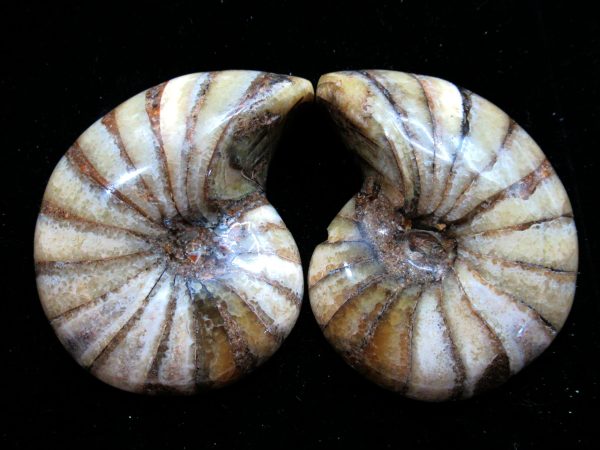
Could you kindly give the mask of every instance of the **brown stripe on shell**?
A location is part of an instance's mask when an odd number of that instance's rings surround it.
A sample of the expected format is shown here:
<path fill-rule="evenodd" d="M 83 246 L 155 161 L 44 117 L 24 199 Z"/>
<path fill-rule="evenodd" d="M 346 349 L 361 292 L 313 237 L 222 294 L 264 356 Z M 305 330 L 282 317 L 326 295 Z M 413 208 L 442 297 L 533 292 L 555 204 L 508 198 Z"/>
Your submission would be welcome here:
<path fill-rule="evenodd" d="M 525 307 L 533 313 L 535 318 L 544 325 L 544 329 L 546 329 L 550 338 L 552 338 L 559 331 L 538 311 L 534 307 L 519 299 L 490 282 L 468 261 L 459 256 L 458 259 L 464 264 L 480 283 L 486 286 L 496 294 L 500 294 L 509 298 L 516 304 Z"/>
<path fill-rule="evenodd" d="M 461 247 L 458 251 L 458 257 L 461 253 L 465 253 L 478 259 L 489 260 L 496 264 L 499 264 L 504 267 L 509 268 L 518 267 L 542 273 L 546 276 L 563 281 L 566 276 L 574 280 L 576 272 L 561 270 L 523 262 L 503 259 L 493 255 L 487 255 L 475 252 Z"/>
<path fill-rule="evenodd" d="M 217 300 L 217 309 L 223 321 L 225 332 L 226 332 L 235 363 L 240 373 L 245 373 L 249 371 L 257 365 L 258 360 L 257 356 L 252 353 L 243 332 L 238 324 L 228 311 L 225 303 Z"/>
<path fill-rule="evenodd" d="M 153 134 L 158 146 L 156 153 L 158 157 L 159 165 L 160 175 L 166 182 L 168 193 L 168 198 L 171 202 L 175 210 L 181 215 L 174 198 L 173 187 L 169 171 L 167 158 L 165 152 L 160 123 L 161 111 L 161 101 L 164 90 L 168 83 L 167 81 L 146 91 L 146 98 L 145 109 L 150 122 Z"/>
<path fill-rule="evenodd" d="M 89 266 L 90 265 L 112 261 L 116 261 L 121 259 L 146 256 L 152 254 L 152 251 L 142 251 L 134 253 L 116 256 L 113 256 L 95 260 L 65 261 L 36 261 L 35 265 L 36 275 L 44 275 L 52 273 L 53 271 L 57 271 L 63 268 L 81 265 Z"/>
<path fill-rule="evenodd" d="M 390 306 L 392 306 L 397 300 L 399 296 L 403 291 L 404 289 L 400 288 L 396 291 L 391 291 L 381 308 L 377 314 L 374 319 L 371 320 L 368 326 L 361 343 L 358 354 L 362 354 L 371 341 L 373 334 L 377 328 L 381 320 L 385 315 Z"/>
<path fill-rule="evenodd" d="M 421 290 L 420 294 L 414 303 L 413 307 L 410 313 L 409 327 L 408 332 L 408 356 L 407 360 L 409 365 L 408 364 L 407 375 L 406 380 L 403 387 L 400 391 L 402 393 L 406 393 L 408 390 L 412 372 L 414 354 L 413 341 L 413 334 L 415 326 L 416 311 L 424 293 L 424 290 Z"/>
<path fill-rule="evenodd" d="M 44 200 L 41 207 L 40 214 L 59 220 L 80 224 L 84 229 L 92 231 L 95 229 L 110 229 L 122 232 L 127 233 L 150 242 L 153 241 L 151 237 L 145 234 L 126 228 L 102 223 L 81 217 L 54 204 L 48 200 Z"/>
<path fill-rule="evenodd" d="M 451 187 L 456 173 L 455 170 L 455 166 L 457 159 L 460 155 L 466 139 L 469 135 L 471 131 L 471 127 L 470 122 L 472 102 L 471 97 L 473 95 L 470 91 L 460 88 L 458 89 L 461 95 L 463 108 L 463 114 L 460 141 L 454 155 L 445 184 L 440 201 L 435 207 L 432 214 L 436 217 L 436 212 L 446 199 Z"/>
<path fill-rule="evenodd" d="M 107 190 L 104 186 L 91 179 L 88 175 L 82 172 L 67 154 L 65 161 L 67 166 L 71 169 L 76 180 L 87 188 L 92 190 L 94 194 L 100 194 L 98 193 L 106 194 Z M 115 208 L 121 213 L 124 211 L 131 212 L 133 206 L 123 201 L 120 197 L 111 194 L 107 201 L 110 202 L 110 206 Z M 158 224 L 151 219 L 149 219 L 144 216 L 139 216 L 139 211 L 134 209 L 137 218 L 152 228 L 157 229 L 162 228 L 162 224 Z"/>
<path fill-rule="evenodd" d="M 397 166 L 397 170 L 400 181 L 399 189 L 403 193 L 405 185 L 404 174 L 402 170 L 402 165 L 401 165 L 399 153 L 397 148 L 393 141 L 386 136 L 385 138 L 388 145 L 391 153 Z M 414 203 L 417 201 L 414 199 L 419 197 L 415 194 L 412 201 Z M 404 195 L 403 201 L 406 202 L 406 199 Z M 384 181 L 386 177 L 382 177 Z M 405 203 L 405 209 L 407 206 Z"/>
<path fill-rule="evenodd" d="M 175 274 L 173 278 L 171 294 L 166 309 L 166 318 L 163 322 L 161 336 L 159 340 L 159 344 L 154 355 L 152 362 L 148 371 L 144 385 L 144 391 L 152 393 L 161 391 L 165 388 L 159 381 L 159 371 L 166 354 L 169 348 L 169 340 L 174 319 L 177 301 L 176 294 L 176 286 L 177 274 Z"/>
<path fill-rule="evenodd" d="M 123 142 L 120 134 L 118 121 L 116 119 L 116 110 L 112 110 L 101 119 L 101 122 L 109 133 L 118 149 L 121 157 L 125 163 L 128 172 L 137 172 L 138 170 L 131 158 L 124 143 Z M 137 188 L 144 193 L 142 197 L 144 200 L 157 206 L 162 218 L 166 217 L 161 203 L 157 201 L 145 180 L 144 179 L 143 174 L 135 178 L 134 182 Z"/>
<path fill-rule="evenodd" d="M 114 293 L 133 280 L 151 269 L 161 265 L 161 262 L 157 262 L 155 261 L 132 276 L 126 279 L 123 283 L 112 290 L 105 293 L 101 296 L 79 305 L 66 311 L 55 317 L 51 318 L 51 324 L 56 325 L 58 321 L 62 322 L 67 321 L 83 309 L 87 309 L 94 306 L 99 303 L 103 302 L 109 295 Z"/>
<path fill-rule="evenodd" d="M 461 193 L 456 198 L 454 202 L 446 214 L 442 218 L 443 221 L 447 217 L 454 208 L 454 207 L 460 203 L 470 189 L 484 173 L 491 171 L 495 165 L 501 153 L 507 151 L 511 148 L 511 143 L 514 138 L 514 133 L 518 126 L 513 119 L 509 119 L 508 125 L 501 146 L 494 154 L 490 162 L 482 169 L 474 174 L 472 179 L 465 186 Z"/>
<path fill-rule="evenodd" d="M 186 128 L 182 152 L 182 156 L 185 160 L 184 166 L 185 168 L 184 186 L 186 194 L 185 197 L 187 201 L 187 211 L 201 222 L 206 220 L 198 210 L 191 211 L 191 204 L 189 198 L 189 190 L 188 186 L 190 174 L 190 162 L 192 153 L 193 140 L 193 136 L 196 129 L 197 121 L 196 119 L 206 100 L 212 81 L 217 74 L 210 72 L 199 88 L 189 115 L 186 120 Z"/>
<path fill-rule="evenodd" d="M 436 309 L 439 311 L 444 324 L 444 333 L 447 337 L 450 343 L 450 352 L 454 365 L 453 369 L 456 375 L 455 384 L 451 398 L 460 398 L 464 391 L 464 385 L 466 378 L 466 372 L 465 367 L 460 355 L 451 329 L 448 324 L 448 320 L 446 308 L 444 307 L 443 296 L 443 290 L 440 282 L 438 285 L 438 293 L 436 296 L 437 304 Z"/>
<path fill-rule="evenodd" d="M 540 183 L 554 174 L 554 171 L 549 161 L 546 159 L 534 170 L 519 180 L 505 188 L 501 191 L 480 203 L 463 217 L 449 223 L 453 225 L 460 225 L 468 222 L 478 215 L 493 208 L 499 202 L 509 198 L 520 198 L 524 200 L 528 199 L 536 190 Z"/>
<path fill-rule="evenodd" d="M 166 267 L 159 276 L 143 300 L 140 306 L 136 309 L 132 315 L 111 339 L 107 342 L 105 346 L 99 353 L 94 360 L 88 367 L 89 369 L 93 371 L 97 369 L 105 363 L 110 355 L 115 349 L 125 338 L 134 325 L 138 322 L 149 302 L 149 300 L 159 282 L 167 271 L 168 267 Z"/>
<path fill-rule="evenodd" d="M 245 223 L 239 227 L 244 237 L 248 237 L 252 235 L 265 235 L 269 236 L 271 232 L 288 232 L 288 229 L 284 225 L 280 225 L 275 223 L 270 222 L 268 223 L 256 225 L 251 223 Z M 297 258 L 290 258 L 295 259 L 298 263 L 299 259 Z M 266 252 L 261 251 L 258 253 L 263 254 Z M 241 253 L 236 253 L 237 256 Z M 289 257 L 286 259 L 290 259 Z"/>
<path fill-rule="evenodd" d="M 431 169 L 432 181 L 433 183 L 437 183 L 436 172 L 436 164 L 437 152 L 440 140 L 438 125 L 436 122 L 432 107 L 432 102 L 430 96 L 424 86 L 421 79 L 417 75 L 413 74 L 409 74 L 418 84 L 427 107 L 427 112 L 429 116 L 429 122 L 431 125 L 431 133 L 433 146 L 432 147 L 433 152 Z"/>
<path fill-rule="evenodd" d="M 239 219 L 249 212 L 262 206 L 270 205 L 263 192 L 256 191 L 248 194 L 239 199 L 227 201 L 222 204 L 221 209 L 222 214 L 231 218 Z"/>
<path fill-rule="evenodd" d="M 407 312 L 407 326 L 402 335 L 396 335 L 400 340 L 401 347 L 398 347 L 397 351 L 404 356 L 402 359 L 404 363 L 403 368 L 404 375 L 399 380 L 397 371 L 393 374 L 386 374 L 382 373 L 372 366 L 363 366 L 363 370 L 371 372 L 385 384 L 402 394 L 406 394 L 412 370 L 412 365 L 413 351 L 412 347 L 415 312 L 423 293 L 423 291 L 420 287 L 412 301 L 412 305 Z M 378 352 L 378 347 L 375 341 L 378 331 L 398 303 L 403 299 L 402 294 L 410 287 L 408 287 L 397 295 L 382 315 L 378 319 L 371 333 L 369 341 L 366 344 L 363 351 L 367 360 L 375 358 Z"/>
<path fill-rule="evenodd" d="M 368 71 L 360 71 L 359 73 L 366 78 L 369 83 L 377 92 L 381 93 L 392 108 L 396 115 L 396 122 L 399 123 L 408 139 L 412 157 L 412 170 L 416 177 L 414 185 L 414 196 L 410 205 L 405 205 L 406 212 L 415 212 L 420 194 L 421 190 L 420 186 L 423 173 L 420 173 L 422 162 L 418 153 L 415 149 L 412 143 L 415 137 L 410 129 L 406 125 L 406 121 L 408 117 L 406 112 L 395 100 L 392 95 L 382 82 L 374 75 Z M 395 146 L 391 140 L 390 142 L 396 155 Z"/>
<path fill-rule="evenodd" d="M 460 248 L 460 251 L 467 251 L 472 254 L 479 258 L 488 259 L 506 264 L 512 264 L 524 267 L 530 269 L 535 269 L 542 270 L 559 274 L 576 274 L 577 272 L 566 270 L 558 269 L 547 266 L 516 260 L 508 260 L 495 255 L 488 255 Z"/>
<path fill-rule="evenodd" d="M 231 286 L 231 285 L 220 280 L 219 282 L 221 287 L 239 298 L 241 301 L 254 315 L 259 323 L 263 326 L 265 333 L 273 337 L 277 341 L 281 343 L 282 337 L 273 325 L 273 319 L 257 305 L 253 305 L 244 295 Z"/>
<path fill-rule="evenodd" d="M 261 274 L 255 273 L 238 267 L 237 271 L 241 272 L 250 277 L 261 282 L 270 286 L 279 293 L 287 300 L 291 303 L 298 305 L 300 305 L 302 299 L 291 289 L 277 281 L 272 280 Z"/>
<path fill-rule="evenodd" d="M 476 384 L 475 393 L 481 392 L 496 386 L 502 383 L 508 379 L 511 373 L 509 358 L 502 342 L 496 333 L 473 306 L 469 297 L 453 267 L 452 271 L 468 307 L 473 316 L 477 318 L 487 331 L 490 339 L 494 344 L 496 356 L 488 366 L 485 371 Z"/>
<path fill-rule="evenodd" d="M 561 214 L 563 215 L 546 218 L 536 220 L 513 225 L 506 226 L 499 228 L 466 234 L 459 237 L 486 236 L 496 236 L 504 234 L 505 232 L 518 231 L 523 231 L 537 225 L 557 220 L 563 218 L 573 218 L 573 214 Z"/>
<path fill-rule="evenodd" d="M 327 327 L 322 330 L 328 339 L 334 339 L 336 327 L 340 330 L 347 326 L 348 314 L 355 310 L 360 310 L 361 303 L 372 300 L 372 296 L 381 290 L 385 293 L 382 301 L 378 301 L 368 314 L 362 315 L 358 321 L 357 332 L 347 337 L 347 341 L 353 341 L 357 337 L 359 338 L 358 342 L 353 343 L 344 356 L 349 360 L 351 365 L 360 365 L 360 361 L 363 355 L 364 348 L 368 343 L 371 332 L 382 314 L 388 307 L 399 292 L 397 289 L 389 289 L 384 286 L 385 280 L 380 283 L 369 286 L 355 301 L 349 303 L 347 302 L 340 307 L 335 317 L 327 323 Z"/>
<path fill-rule="evenodd" d="M 74 143 L 66 154 L 69 161 L 77 171 L 101 187 L 106 191 L 116 197 L 129 207 L 148 220 L 160 226 L 156 221 L 134 202 L 102 176 L 84 154 L 77 143 Z"/>
<path fill-rule="evenodd" d="M 283 260 L 298 264 L 302 264 L 299 258 L 293 258 L 285 253 L 277 252 L 255 251 L 244 251 L 242 252 L 237 252 L 232 254 L 233 257 L 248 255 L 256 255 L 275 256 Z"/>
<path fill-rule="evenodd" d="M 352 301 L 357 298 L 364 292 L 373 285 L 382 281 L 386 276 L 382 274 L 376 274 L 368 277 L 364 280 L 357 284 L 353 289 L 349 290 L 344 297 L 344 301 L 343 302 L 333 315 L 332 315 L 327 323 L 321 325 L 321 329 L 325 329 L 332 320 L 334 320 L 339 311 L 343 308 L 345 304 Z"/>
<path fill-rule="evenodd" d="M 72 228 L 82 232 L 92 232 L 96 235 L 105 235 L 111 232 L 121 233 L 133 239 L 138 239 L 138 243 L 150 244 L 154 242 L 153 239 L 146 236 L 137 237 L 134 234 L 127 230 L 122 230 L 115 227 L 101 227 L 83 221 L 71 220 L 71 218 L 66 218 L 40 213 L 39 218 L 45 217 L 55 222 L 56 223 L 65 224 Z M 147 251 L 145 250 L 134 251 L 134 252 L 121 255 L 117 255 L 98 257 L 91 259 L 87 259 L 68 261 L 62 261 L 46 259 L 39 259 L 40 257 L 36 255 L 35 263 L 36 265 L 53 263 L 61 263 L 70 264 L 96 262 L 101 261 L 105 261 L 120 257 L 124 257 Z"/>
<path fill-rule="evenodd" d="M 218 387 L 236 379 L 242 374 L 236 363 L 234 352 L 227 331 L 225 327 L 225 323 L 216 304 L 207 297 L 204 301 L 198 304 L 198 311 L 204 323 L 200 328 L 201 344 L 197 349 L 202 347 L 205 360 L 196 367 L 202 369 L 196 373 L 196 378 L 199 388 L 203 386 L 198 382 L 204 374 L 207 376 L 205 384 L 209 387 Z M 212 369 L 218 364 L 218 372 Z M 197 358 L 201 355 L 197 353 Z M 224 365 L 226 370 L 222 370 Z"/>
<path fill-rule="evenodd" d="M 193 329 L 190 334 L 193 336 L 194 348 L 194 382 L 196 386 L 206 385 L 210 386 L 214 384 L 214 380 L 211 379 L 210 372 L 210 364 L 216 356 L 213 351 L 215 324 L 219 325 L 221 317 L 216 307 L 210 299 L 210 293 L 205 289 L 200 292 L 195 292 L 190 286 L 190 280 L 186 280 L 185 285 L 192 304 Z"/>
<path fill-rule="evenodd" d="M 340 240 L 333 242 L 326 241 L 320 244 L 320 245 L 324 245 L 332 247 L 339 246 L 343 244 L 362 244 L 369 245 L 369 243 L 364 240 L 360 239 L 362 240 Z"/>
<path fill-rule="evenodd" d="M 346 261 L 341 265 L 328 270 L 324 275 L 309 286 L 311 288 L 315 287 L 332 276 L 346 269 L 350 269 L 355 267 L 361 264 L 374 262 L 376 261 L 374 257 L 367 257 L 365 258 L 360 258 L 356 260 L 350 261 Z"/>
<path fill-rule="evenodd" d="M 365 330 L 360 343 L 357 348 L 351 350 L 345 357 L 349 360 L 350 364 L 359 366 L 361 358 L 363 357 L 364 349 L 369 342 L 373 332 L 382 315 L 397 296 L 399 292 L 395 290 L 389 291 L 383 302 L 377 304 L 373 310 L 367 316 L 362 318 L 358 327 L 359 330 Z M 367 297 L 374 291 L 380 288 L 380 283 L 370 285 L 359 294 L 355 301 L 343 303 L 331 318 L 323 329 L 324 335 L 331 339 L 331 331 L 340 321 L 343 323 L 347 311 L 357 302 L 366 296 Z"/>
<path fill-rule="evenodd" d="M 263 233 L 267 233 L 271 231 L 287 231 L 287 227 L 283 225 L 271 222 L 257 226 L 253 225 L 252 224 L 249 228 L 254 232 Z"/>

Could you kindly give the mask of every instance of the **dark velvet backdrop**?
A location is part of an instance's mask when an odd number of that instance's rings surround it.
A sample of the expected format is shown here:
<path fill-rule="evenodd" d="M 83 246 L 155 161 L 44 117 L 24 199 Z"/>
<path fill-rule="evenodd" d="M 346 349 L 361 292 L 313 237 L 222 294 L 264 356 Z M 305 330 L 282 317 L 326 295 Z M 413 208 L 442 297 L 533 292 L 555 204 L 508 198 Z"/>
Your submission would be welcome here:
<path fill-rule="evenodd" d="M 20 448 L 76 444 L 83 447 L 157 448 L 409 448 L 456 445 L 479 448 L 590 447 L 599 443 L 597 418 L 598 408 L 598 218 L 595 214 L 597 199 L 600 51 L 600 23 L 585 2 L 499 1 L 450 1 L 437 4 L 421 1 L 305 2 L 282 0 L 273 3 L 218 1 L 148 1 L 141 5 L 83 2 L 3 3 L 0 47 L 2 148 L 0 152 L 2 191 L 0 198 L 0 253 L 2 257 L 2 340 L 3 412 L 1 440 L 10 447 Z M 190 398 L 144 397 L 122 392 L 101 383 L 80 369 L 62 348 L 44 317 L 36 292 L 32 260 L 33 230 L 44 187 L 56 162 L 81 131 L 114 106 L 145 88 L 185 73 L 228 68 L 250 68 L 297 75 L 316 81 L 321 73 L 340 69 L 385 68 L 441 76 L 492 100 L 520 123 L 542 146 L 571 195 L 580 238 L 580 273 L 574 309 L 561 333 L 546 353 L 503 387 L 473 400 L 441 404 L 417 403 L 389 393 L 364 380 L 341 360 L 324 340 L 305 299 L 298 325 L 277 354 L 251 376 L 225 389 Z M 314 246 L 326 238 L 326 225 L 360 185 L 360 172 L 332 129 L 326 113 L 311 104 L 298 111 L 283 137 L 269 172 L 268 195 L 296 238 L 306 270 Z"/>

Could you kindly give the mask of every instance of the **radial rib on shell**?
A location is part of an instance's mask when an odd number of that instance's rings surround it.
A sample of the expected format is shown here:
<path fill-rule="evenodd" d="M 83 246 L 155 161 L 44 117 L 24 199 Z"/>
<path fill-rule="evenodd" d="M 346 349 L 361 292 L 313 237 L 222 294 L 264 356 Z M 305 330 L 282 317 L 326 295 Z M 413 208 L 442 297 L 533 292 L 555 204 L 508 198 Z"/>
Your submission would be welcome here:
<path fill-rule="evenodd" d="M 81 365 L 109 384 L 129 391 L 192 393 L 202 388 L 221 386 L 246 373 L 272 355 L 291 330 L 299 312 L 303 289 L 303 277 L 296 244 L 276 211 L 267 201 L 263 190 L 269 159 L 288 112 L 297 104 L 312 98 L 312 87 L 308 80 L 254 71 L 225 71 L 186 75 L 144 91 L 117 107 L 82 134 L 58 163 L 47 186 L 35 233 L 35 257 L 38 289 L 44 309 L 61 342 Z"/>
<path fill-rule="evenodd" d="M 565 322 L 574 296 L 578 256 L 576 232 L 569 199 L 553 168 L 530 136 L 501 110 L 482 98 L 441 79 L 391 71 L 370 70 L 324 74 L 318 83 L 317 98 L 330 112 L 348 146 L 360 156 L 365 179 L 362 190 L 344 206 L 328 228 L 328 240 L 316 248 L 309 267 L 309 290 L 312 309 L 326 337 L 351 365 L 378 384 L 413 398 L 434 401 L 468 397 L 503 382 L 546 349 Z"/>

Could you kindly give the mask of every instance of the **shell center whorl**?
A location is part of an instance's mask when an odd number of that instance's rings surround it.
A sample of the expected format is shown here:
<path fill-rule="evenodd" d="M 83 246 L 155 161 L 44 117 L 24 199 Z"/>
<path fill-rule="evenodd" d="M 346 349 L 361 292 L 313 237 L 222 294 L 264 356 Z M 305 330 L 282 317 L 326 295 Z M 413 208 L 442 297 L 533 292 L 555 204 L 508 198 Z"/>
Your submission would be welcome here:
<path fill-rule="evenodd" d="M 392 273 L 398 273 L 414 282 L 434 282 L 439 281 L 450 267 L 454 257 L 455 242 L 451 239 L 447 239 L 440 233 L 415 229 L 410 229 L 401 234 L 396 245 L 397 251 L 383 258 Z"/>
<path fill-rule="evenodd" d="M 456 241 L 441 229 L 437 227 L 432 227 L 425 223 L 421 224 L 418 220 L 411 220 L 400 210 L 395 209 L 386 197 L 381 192 L 376 183 L 366 183 L 366 186 L 358 196 L 356 201 L 357 215 L 360 220 L 362 231 L 372 245 L 377 258 L 388 274 L 407 284 L 422 284 L 440 281 L 451 267 L 456 255 Z"/>
<path fill-rule="evenodd" d="M 235 227 L 230 227 L 223 223 L 201 225 L 188 223 L 182 220 L 176 220 L 169 224 L 167 235 L 160 241 L 158 246 L 179 274 L 187 278 L 202 280 L 217 278 L 225 273 L 232 257 L 235 255 L 237 244 L 240 238 L 240 231 Z"/>

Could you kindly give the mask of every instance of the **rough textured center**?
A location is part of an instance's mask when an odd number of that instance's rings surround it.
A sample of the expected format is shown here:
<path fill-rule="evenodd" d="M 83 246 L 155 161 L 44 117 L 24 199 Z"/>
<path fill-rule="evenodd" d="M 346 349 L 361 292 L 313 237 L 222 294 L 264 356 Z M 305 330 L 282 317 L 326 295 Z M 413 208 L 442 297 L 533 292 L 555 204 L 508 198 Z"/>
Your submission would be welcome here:
<path fill-rule="evenodd" d="M 185 277 L 201 280 L 214 278 L 224 273 L 230 256 L 234 253 L 234 248 L 238 241 L 235 230 L 221 223 L 214 225 L 192 225 L 183 221 L 171 223 L 168 235 L 161 241 L 160 246 L 171 262 L 176 267 L 179 274 Z"/>
<path fill-rule="evenodd" d="M 420 229 L 420 224 L 412 221 L 403 215 L 401 211 L 395 210 L 384 195 L 381 195 L 378 186 L 368 183 L 366 187 L 357 197 L 357 210 L 364 232 L 372 243 L 379 260 L 384 266 L 388 273 L 411 284 L 419 284 L 439 281 L 450 267 L 455 257 L 456 242 L 442 231 L 429 230 L 429 225 L 424 225 L 424 229 Z"/>
<path fill-rule="evenodd" d="M 439 233 L 417 230 L 409 230 L 403 232 L 386 245 L 385 249 L 380 256 L 389 273 L 417 282 L 428 282 L 440 280 L 449 267 L 453 258 L 453 242 L 445 239 Z"/>

